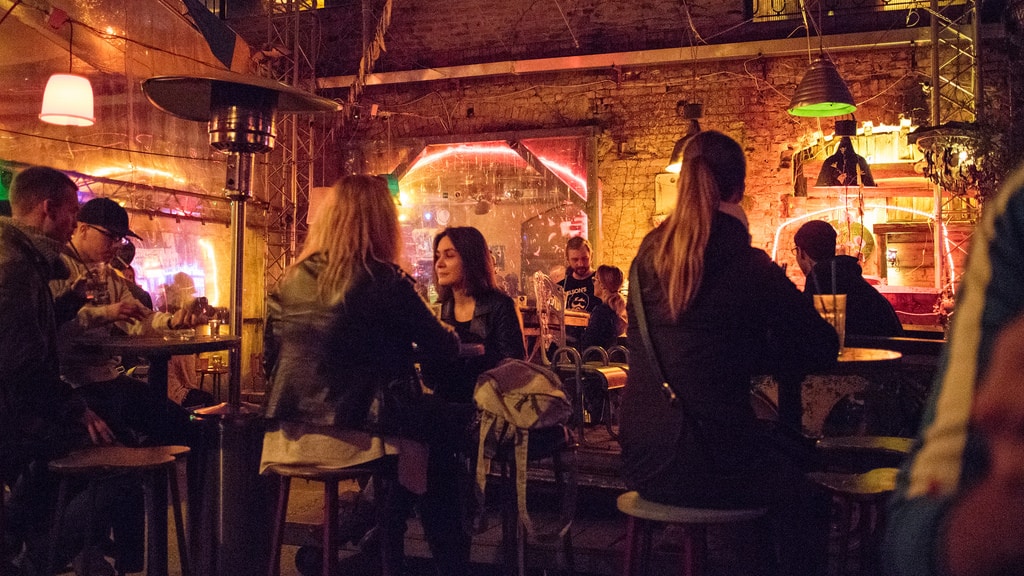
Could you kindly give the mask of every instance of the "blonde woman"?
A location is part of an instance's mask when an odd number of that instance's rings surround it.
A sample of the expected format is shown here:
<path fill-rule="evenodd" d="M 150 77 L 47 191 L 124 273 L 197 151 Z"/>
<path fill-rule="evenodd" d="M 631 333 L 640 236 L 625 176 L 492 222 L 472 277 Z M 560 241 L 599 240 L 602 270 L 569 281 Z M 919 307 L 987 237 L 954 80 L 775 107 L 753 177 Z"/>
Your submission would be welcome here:
<path fill-rule="evenodd" d="M 750 376 L 777 371 L 800 372 L 830 366 L 839 354 L 836 334 L 763 251 L 753 248 L 738 205 L 744 193 L 745 160 L 741 146 L 723 133 L 708 131 L 695 135 L 684 148 L 676 208 L 662 225 L 646 236 L 632 265 L 637 276 L 630 283 L 628 342 L 631 353 L 629 377 L 623 394 L 620 431 L 624 475 L 629 486 L 651 501 L 669 504 L 720 508 L 766 506 L 774 529 L 775 562 L 763 562 L 783 574 L 824 575 L 828 532 L 828 500 L 804 480 L 804 471 L 789 453 L 783 452 L 776 436 L 756 421 L 750 400 Z M 635 305 L 641 298 L 656 359 L 647 353 L 636 322 Z M 669 405 L 651 363 L 657 362 L 680 402 Z"/>
<path fill-rule="evenodd" d="M 359 175 L 345 177 L 334 185 L 311 226 L 306 245 L 269 300 L 264 352 L 269 385 L 265 410 L 269 430 L 265 437 L 263 463 L 311 464 L 330 469 L 355 465 L 380 458 L 397 447 L 399 485 L 390 491 L 388 520 L 383 531 L 391 573 L 402 573 L 402 535 L 414 492 L 423 492 L 424 485 L 413 475 L 402 475 L 413 443 L 401 441 L 408 438 L 431 445 L 449 443 L 456 432 L 447 424 L 458 419 L 447 411 L 447 406 L 432 397 L 419 397 L 414 361 L 424 357 L 455 359 L 460 342 L 455 332 L 438 321 L 415 290 L 413 280 L 397 266 L 401 244 L 396 209 L 383 178 Z M 431 477 L 432 470 L 426 470 L 424 498 L 439 497 L 443 502 L 457 503 L 446 478 Z M 438 563 L 454 563 L 450 534 L 427 534 Z M 385 389 L 395 390 L 403 382 L 410 393 L 399 403 L 377 401 Z M 460 522 L 456 505 L 433 508 L 435 514 L 455 515 L 452 524 Z M 445 566 L 447 573 L 458 573 L 462 568 Z"/>

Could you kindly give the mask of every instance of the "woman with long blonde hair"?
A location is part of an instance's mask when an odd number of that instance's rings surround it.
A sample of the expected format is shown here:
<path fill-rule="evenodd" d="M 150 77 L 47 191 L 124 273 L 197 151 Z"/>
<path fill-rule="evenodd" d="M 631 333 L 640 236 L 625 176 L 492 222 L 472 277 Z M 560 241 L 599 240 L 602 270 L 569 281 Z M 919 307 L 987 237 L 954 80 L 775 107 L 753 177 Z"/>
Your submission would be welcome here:
<path fill-rule="evenodd" d="M 624 477 L 647 500 L 668 504 L 720 508 L 766 506 L 775 531 L 776 566 L 781 574 L 823 575 L 828 532 L 828 500 L 804 479 L 804 471 L 791 454 L 781 450 L 777 435 L 756 421 L 750 400 L 750 380 L 754 374 L 807 372 L 833 364 L 839 352 L 836 334 L 763 251 L 752 247 L 740 203 L 744 193 L 745 159 L 741 145 L 721 132 L 708 131 L 697 134 L 685 145 L 676 208 L 659 228 L 646 235 L 633 262 L 630 283 L 628 342 L 631 358 L 628 382 L 623 394 L 620 431 Z M 642 301 L 655 357 L 648 353 L 636 322 L 636 301 Z M 679 401 L 669 404 L 654 366 L 658 365 Z"/>
<path fill-rule="evenodd" d="M 304 249 L 285 274 L 277 291 L 269 298 L 264 350 L 268 387 L 264 416 L 269 420 L 264 443 L 263 468 L 273 464 L 310 464 L 326 469 L 354 466 L 398 452 L 398 484 L 388 491 L 388 519 L 381 532 L 390 573 L 401 573 L 404 526 L 415 493 L 452 504 L 447 507 L 433 507 L 433 513 L 452 516 L 450 525 L 460 525 L 458 494 L 452 494 L 450 478 L 436 476 L 432 467 L 413 469 L 405 458 L 429 445 L 432 459 L 436 444 L 447 447 L 461 431 L 448 423 L 471 417 L 452 413 L 441 400 L 421 394 L 414 362 L 428 357 L 451 361 L 457 357 L 460 340 L 453 330 L 439 322 L 415 290 L 413 280 L 398 267 L 400 240 L 396 208 L 383 178 L 359 175 L 344 177 L 331 187 L 312 223 Z M 452 534 L 427 534 L 435 558 L 447 573 L 457 574 L 465 570 L 453 564 Z"/>

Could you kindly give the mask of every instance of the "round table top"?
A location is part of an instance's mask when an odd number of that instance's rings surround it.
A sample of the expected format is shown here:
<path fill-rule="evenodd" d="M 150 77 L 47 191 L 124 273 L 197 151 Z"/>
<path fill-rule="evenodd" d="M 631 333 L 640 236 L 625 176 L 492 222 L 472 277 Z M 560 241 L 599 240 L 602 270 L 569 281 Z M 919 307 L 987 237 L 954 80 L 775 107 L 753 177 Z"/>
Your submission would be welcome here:
<path fill-rule="evenodd" d="M 75 346 L 84 349 L 101 351 L 106 353 L 143 356 L 184 355 L 235 348 L 240 344 L 241 338 L 236 336 L 197 336 L 184 340 L 161 337 L 136 337 L 122 336 L 99 339 L 78 339 L 74 341 Z"/>
<path fill-rule="evenodd" d="M 884 362 L 893 362 L 902 358 L 902 353 L 891 350 L 870 348 L 844 347 L 841 352 L 838 358 L 838 362 L 842 364 L 859 363 Z"/>

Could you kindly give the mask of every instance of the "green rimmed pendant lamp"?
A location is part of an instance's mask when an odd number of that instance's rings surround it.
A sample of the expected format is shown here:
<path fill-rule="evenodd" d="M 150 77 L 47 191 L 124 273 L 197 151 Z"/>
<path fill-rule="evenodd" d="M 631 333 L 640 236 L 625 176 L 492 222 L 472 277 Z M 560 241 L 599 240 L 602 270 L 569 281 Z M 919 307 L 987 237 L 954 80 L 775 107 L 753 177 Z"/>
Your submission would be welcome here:
<path fill-rule="evenodd" d="M 831 117 L 852 114 L 856 108 L 851 92 L 830 59 L 823 54 L 812 63 L 793 96 L 788 109 L 789 114 L 800 117 Z"/>

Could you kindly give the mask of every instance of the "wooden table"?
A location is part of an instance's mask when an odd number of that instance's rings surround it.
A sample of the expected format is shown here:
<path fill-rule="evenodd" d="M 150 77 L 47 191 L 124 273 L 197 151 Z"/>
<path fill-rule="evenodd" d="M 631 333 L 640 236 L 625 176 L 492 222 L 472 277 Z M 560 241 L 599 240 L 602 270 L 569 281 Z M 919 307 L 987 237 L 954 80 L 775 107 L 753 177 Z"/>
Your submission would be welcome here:
<path fill-rule="evenodd" d="M 167 398 L 168 364 L 171 356 L 226 350 L 238 350 L 242 338 L 235 336 L 197 336 L 185 340 L 160 337 L 112 337 L 101 339 L 82 339 L 74 341 L 74 346 L 83 351 L 100 354 L 144 357 L 149 361 L 148 384 L 157 390 L 161 398 Z M 167 551 L 167 490 L 155 490 L 153 496 L 153 526 L 148 535 L 147 572 L 148 576 L 166 576 L 168 572 Z"/>

